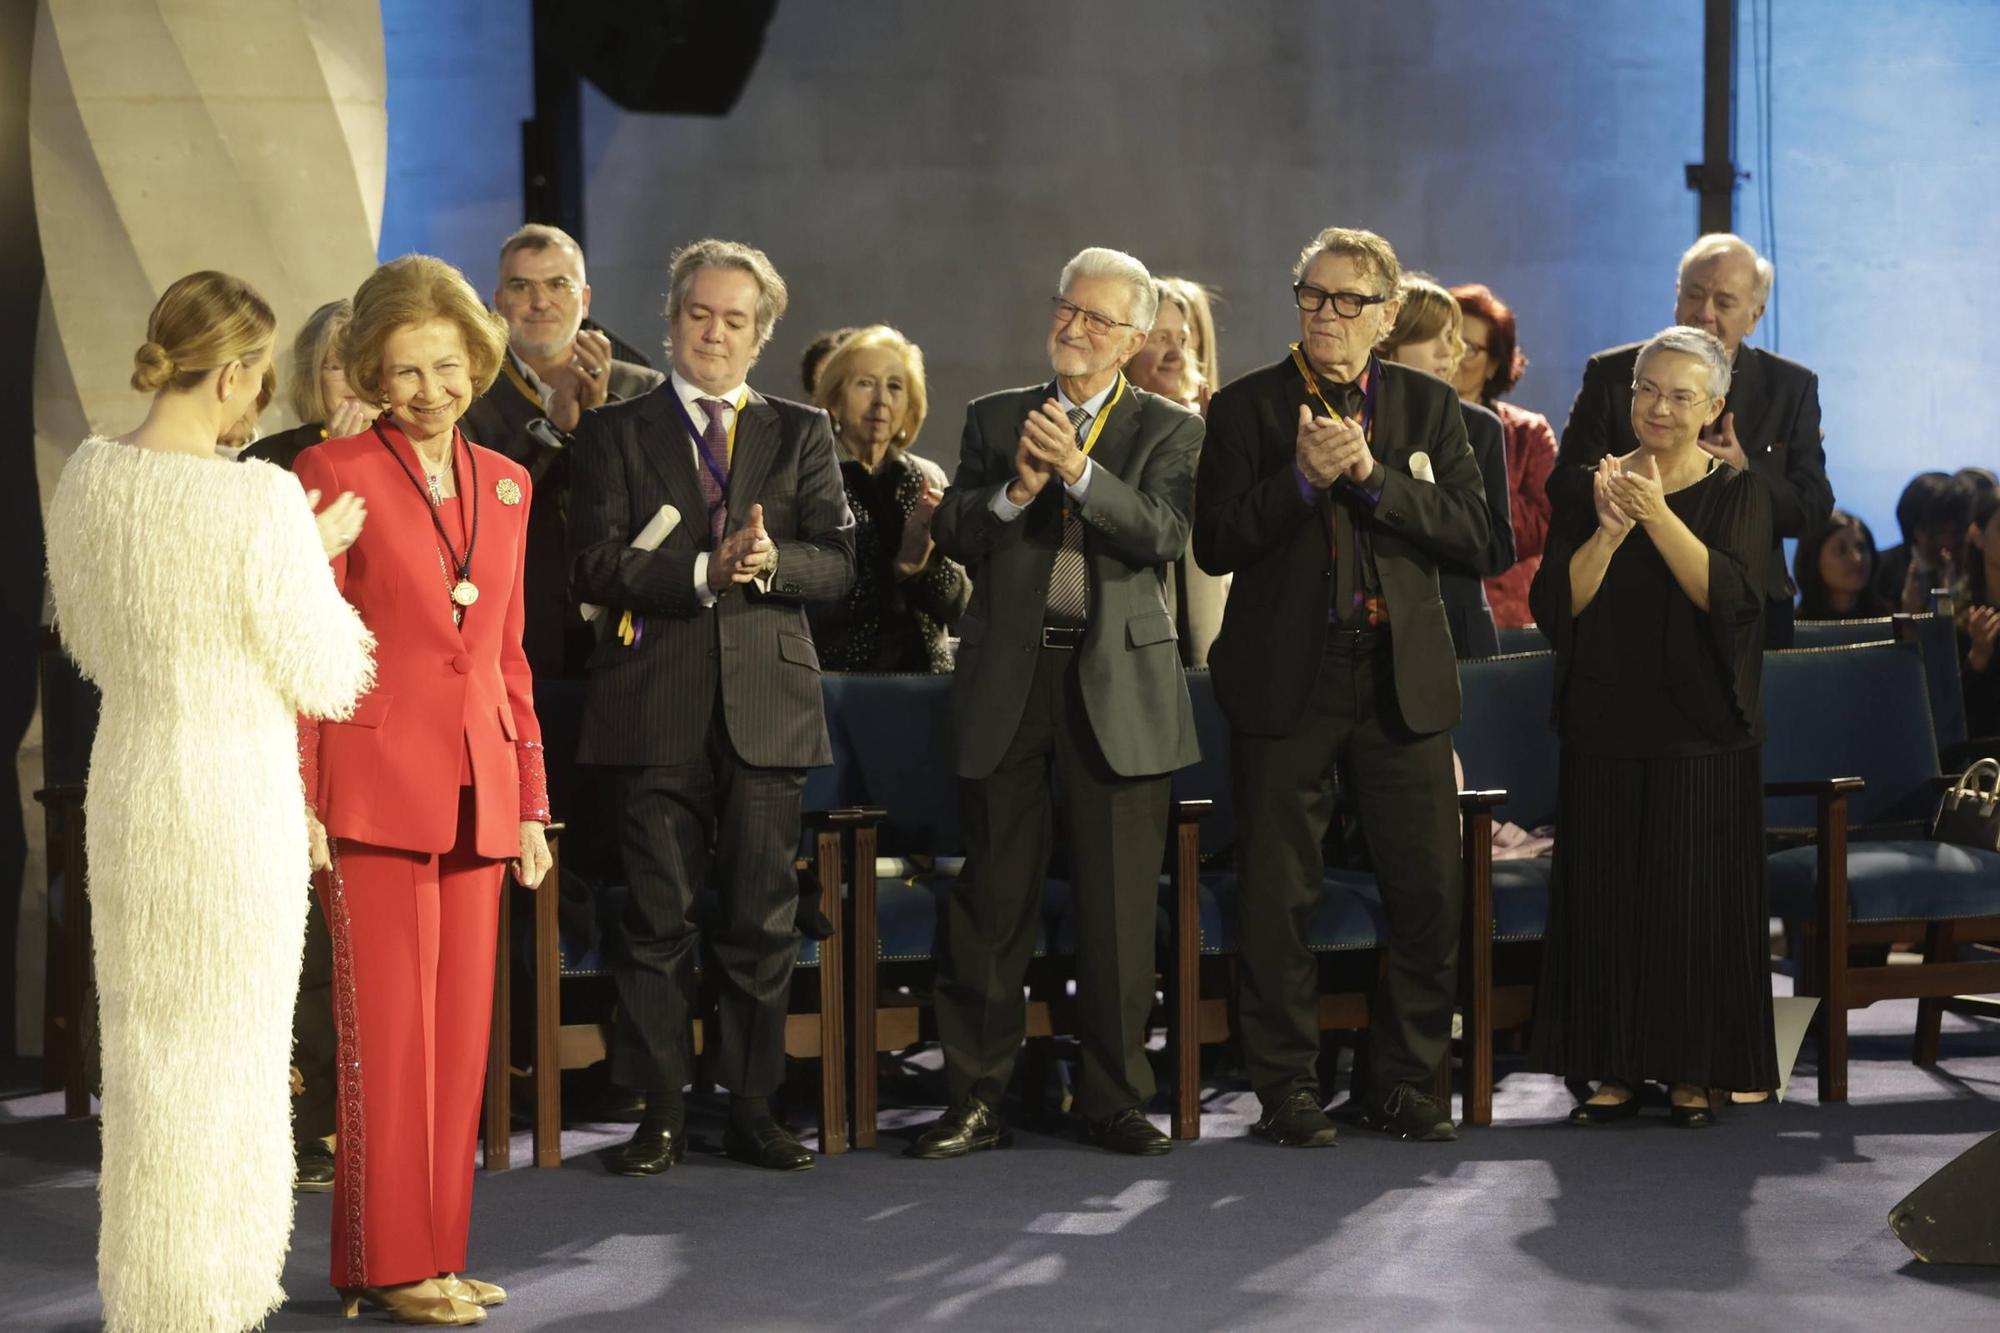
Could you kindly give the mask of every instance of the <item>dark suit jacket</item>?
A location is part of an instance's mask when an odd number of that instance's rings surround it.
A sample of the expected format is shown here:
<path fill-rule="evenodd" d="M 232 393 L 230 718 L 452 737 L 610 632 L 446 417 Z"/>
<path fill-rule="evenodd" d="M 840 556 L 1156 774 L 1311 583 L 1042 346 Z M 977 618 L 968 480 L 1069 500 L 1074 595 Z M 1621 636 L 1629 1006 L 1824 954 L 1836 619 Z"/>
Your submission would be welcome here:
<path fill-rule="evenodd" d="M 1085 707 L 1099 746 L 1114 772 L 1127 777 L 1163 774 L 1199 759 L 1191 707 L 1164 587 L 1170 564 L 1187 546 L 1195 461 L 1204 437 L 1202 418 L 1163 398 L 1130 386 L 1112 408 L 1091 454 L 1095 472 L 1081 508 L 1090 581 L 1090 618 L 1078 663 Z M 1054 394 L 1049 384 L 997 392 L 969 404 L 956 478 L 934 514 L 932 532 L 941 552 L 967 566 L 973 597 L 962 618 L 953 689 L 960 776 L 977 779 L 991 775 L 1018 730 L 1034 675 L 1049 579 L 1061 540 L 1064 487 L 1053 478 L 1022 515 L 1005 522 L 990 508 L 995 494 L 1013 481 L 1018 440 L 1027 414 Z"/>
<path fill-rule="evenodd" d="M 729 742 L 744 761 L 757 767 L 798 768 L 831 763 L 816 656 L 803 603 L 840 598 L 853 580 L 852 517 L 846 502 L 828 416 L 817 408 L 751 393 L 739 419 L 727 486 L 728 532 L 742 528 L 752 504 L 762 504 L 765 527 L 779 550 L 779 566 L 768 592 L 734 586 L 711 608 L 702 607 L 693 582 L 696 557 L 711 544 L 690 440 L 669 382 L 637 399 L 585 412 L 574 442 L 570 532 L 574 599 L 607 607 L 599 640 L 588 660 L 589 685 L 579 758 L 584 763 L 649 766 L 701 760 L 720 697 Z M 682 519 L 656 552 L 633 551 L 629 541 L 665 504 L 674 505 Z M 625 609 L 643 624 L 637 641 L 626 647 L 613 631 Z"/>
<path fill-rule="evenodd" d="M 1782 541 L 1811 534 L 1827 520 L 1834 503 L 1826 471 L 1816 373 L 1798 363 L 1746 344 L 1738 351 L 1725 411 L 1735 415 L 1734 427 L 1753 475 L 1765 484 L 1771 500 L 1773 544 L 1765 581 L 1766 599 L 1789 603 L 1796 592 L 1784 563 Z M 1548 481 L 1551 498 L 1579 504 L 1588 498 L 1588 470 L 1607 454 L 1623 456 L 1639 446 L 1631 425 L 1631 384 L 1641 343 L 1600 351 L 1590 359 L 1562 435 L 1556 470 Z"/>
<path fill-rule="evenodd" d="M 301 452 L 322 442 L 325 438 L 324 427 L 320 422 L 309 422 L 261 439 L 244 449 L 238 457 L 242 460 L 256 460 L 269 462 L 290 471 Z"/>
<path fill-rule="evenodd" d="M 1231 382 L 1210 403 L 1207 440 L 1199 465 L 1193 549 L 1202 569 L 1235 575 L 1219 638 L 1209 662 L 1219 703 L 1235 728 L 1254 735 L 1288 735 L 1303 712 L 1322 662 L 1333 596 L 1330 491 L 1302 501 L 1295 470 L 1298 408 L 1312 401 L 1290 358 Z M 1379 499 L 1371 507 L 1343 484 L 1336 485 L 1372 552 L 1389 615 L 1396 699 L 1404 721 L 1421 735 L 1448 729 L 1459 717 L 1460 699 L 1453 648 L 1438 582 L 1438 561 L 1483 562 L 1491 533 L 1482 479 L 1470 449 L 1456 393 L 1440 379 L 1395 363 L 1382 363 L 1371 449 L 1385 470 Z M 1413 453 L 1427 453 L 1435 482 L 1417 481 L 1410 472 Z"/>
<path fill-rule="evenodd" d="M 468 408 L 460 424 L 464 435 L 527 468 L 536 488 L 537 505 L 531 515 L 528 539 L 526 653 L 538 679 L 581 679 L 594 638 L 569 595 L 567 536 L 571 481 L 568 450 L 543 443 L 529 433 L 528 424 L 547 415 L 502 372 L 489 389 Z M 643 394 L 663 380 L 660 371 L 614 359 L 609 370 L 609 402 L 621 401 Z"/>
<path fill-rule="evenodd" d="M 1480 470 L 1491 531 L 1483 559 L 1470 565 L 1447 561 L 1440 564 L 1440 585 L 1457 657 L 1464 658 L 1498 655 L 1499 647 L 1494 618 L 1483 580 L 1512 566 L 1515 554 L 1504 430 L 1498 416 L 1487 408 L 1460 400 L 1460 410 L 1474 458 Z"/>

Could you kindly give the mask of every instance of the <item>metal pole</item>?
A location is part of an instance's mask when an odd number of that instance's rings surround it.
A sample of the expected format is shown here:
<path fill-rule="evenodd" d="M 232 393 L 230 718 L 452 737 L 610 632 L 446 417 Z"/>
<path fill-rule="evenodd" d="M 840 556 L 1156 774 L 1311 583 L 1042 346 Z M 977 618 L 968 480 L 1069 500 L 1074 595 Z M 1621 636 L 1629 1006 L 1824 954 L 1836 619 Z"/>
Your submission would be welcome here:
<path fill-rule="evenodd" d="M 1738 175 L 1733 159 L 1734 137 L 1734 83 L 1736 40 L 1736 0 L 1704 0 L 1703 113 L 1703 162 L 1686 164 L 1685 177 L 1688 188 L 1699 194 L 1697 234 L 1734 231 L 1734 192 Z"/>

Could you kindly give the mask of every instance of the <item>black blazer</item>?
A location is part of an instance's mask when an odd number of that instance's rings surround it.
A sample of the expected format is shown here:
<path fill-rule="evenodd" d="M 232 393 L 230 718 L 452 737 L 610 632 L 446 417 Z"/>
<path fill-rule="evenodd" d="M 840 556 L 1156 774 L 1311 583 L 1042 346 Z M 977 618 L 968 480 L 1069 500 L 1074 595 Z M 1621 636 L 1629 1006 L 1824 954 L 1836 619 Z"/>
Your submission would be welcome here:
<path fill-rule="evenodd" d="M 1808 536 L 1826 522 L 1834 503 L 1826 471 L 1816 373 L 1798 363 L 1746 344 L 1739 349 L 1724 412 L 1735 414 L 1735 430 L 1753 475 L 1765 484 L 1771 501 L 1772 543 L 1764 585 L 1767 600 L 1789 603 L 1796 591 L 1784 562 L 1782 539 Z M 1590 359 L 1562 435 L 1556 468 L 1547 483 L 1552 502 L 1564 498 L 1579 504 L 1589 502 L 1589 470 L 1606 454 L 1622 456 L 1639 447 L 1631 425 L 1631 384 L 1641 343 L 1601 351 Z"/>
<path fill-rule="evenodd" d="M 817 408 L 751 393 L 739 418 L 727 489 L 727 532 L 742 527 L 753 504 L 762 504 L 765 527 L 779 550 L 779 564 L 769 592 L 733 587 L 711 608 L 702 607 L 693 582 L 696 557 L 711 544 L 691 443 L 669 381 L 642 397 L 586 411 L 575 435 L 569 532 L 575 600 L 607 607 L 588 664 L 589 683 L 579 758 L 584 763 L 657 766 L 702 759 L 719 692 L 729 741 L 742 760 L 757 767 L 798 768 L 831 763 L 816 655 L 802 603 L 842 597 L 854 578 L 852 527 L 828 416 Z M 677 508 L 682 519 L 656 552 L 633 551 L 629 541 L 665 503 Z M 622 611 L 633 611 L 643 630 L 629 647 L 614 632 Z"/>
<path fill-rule="evenodd" d="M 243 450 L 238 459 L 270 462 L 289 471 L 301 452 L 324 441 L 325 431 L 322 422 L 309 422 L 258 440 Z"/>
<path fill-rule="evenodd" d="M 1485 407 L 1461 400 L 1460 410 L 1475 461 L 1480 470 L 1491 531 L 1483 559 L 1470 565 L 1447 561 L 1440 564 L 1440 590 L 1444 600 L 1456 655 L 1461 659 L 1498 655 L 1499 641 L 1483 580 L 1512 566 L 1515 556 L 1504 427 L 1497 415 Z"/>
<path fill-rule="evenodd" d="M 1209 654 L 1217 700 L 1236 729 L 1255 735 L 1288 735 L 1305 707 L 1322 661 L 1333 594 L 1330 492 L 1302 502 L 1295 471 L 1298 408 L 1313 402 L 1290 358 L 1229 383 L 1212 399 L 1197 478 L 1193 546 L 1197 563 L 1210 574 L 1235 574 L 1220 634 Z M 1459 719 L 1460 699 L 1453 648 L 1437 578 L 1440 559 L 1476 566 L 1485 559 L 1491 533 L 1482 479 L 1470 449 L 1456 394 L 1443 380 L 1395 363 L 1382 363 L 1371 449 L 1386 472 L 1379 500 L 1371 507 L 1336 485 L 1360 520 L 1359 537 L 1370 545 L 1389 613 L 1396 699 L 1404 721 L 1420 735 L 1446 730 Z M 1412 477 L 1412 456 L 1427 454 L 1434 483 Z"/>

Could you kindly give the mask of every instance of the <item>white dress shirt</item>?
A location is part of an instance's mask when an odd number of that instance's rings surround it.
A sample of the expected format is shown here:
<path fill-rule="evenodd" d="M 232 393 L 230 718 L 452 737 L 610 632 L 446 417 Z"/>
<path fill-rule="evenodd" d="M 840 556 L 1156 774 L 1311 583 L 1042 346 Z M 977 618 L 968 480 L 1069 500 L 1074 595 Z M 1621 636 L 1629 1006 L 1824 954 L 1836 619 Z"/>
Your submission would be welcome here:
<path fill-rule="evenodd" d="M 687 382 L 676 369 L 670 376 L 671 385 L 686 410 L 688 419 L 704 430 L 709 422 L 708 410 L 703 404 L 704 399 L 721 399 L 726 405 L 723 415 L 723 427 L 726 434 L 733 434 L 737 416 L 747 401 L 749 391 L 745 382 L 721 393 L 710 394 Z M 693 579 L 698 598 L 704 607 L 712 607 L 719 598 L 708 583 L 707 574 L 710 551 L 697 553 L 693 570 Z M 691 460 L 698 471 L 705 467 L 699 444 L 690 437 L 688 444 Z M 768 579 L 759 581 L 760 588 L 767 585 Z M 707 523 L 707 515 L 700 515 L 700 521 Z"/>

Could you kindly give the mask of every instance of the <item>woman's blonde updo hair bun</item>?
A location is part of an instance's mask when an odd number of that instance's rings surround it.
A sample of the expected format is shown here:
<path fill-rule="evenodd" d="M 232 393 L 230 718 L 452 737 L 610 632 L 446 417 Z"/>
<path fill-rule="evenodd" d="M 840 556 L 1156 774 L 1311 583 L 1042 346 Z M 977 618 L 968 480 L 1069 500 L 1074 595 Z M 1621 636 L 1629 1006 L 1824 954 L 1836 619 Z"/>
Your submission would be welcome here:
<path fill-rule="evenodd" d="M 134 354 L 134 369 L 130 381 L 133 389 L 143 393 L 156 392 L 170 382 L 176 371 L 175 364 L 165 348 L 156 342 L 147 341 Z"/>
<path fill-rule="evenodd" d="M 200 383 L 207 374 L 234 361 L 248 359 L 272 342 L 277 322 L 269 304 L 245 281 L 217 271 L 199 271 L 177 280 L 162 294 L 148 321 L 146 342 L 135 351 L 131 386 L 142 393 L 189 389 Z"/>

